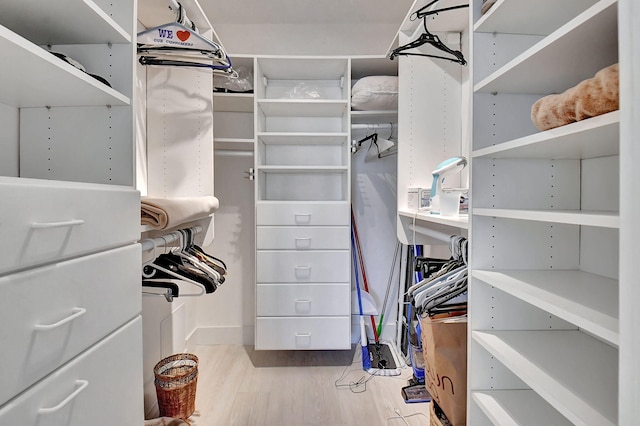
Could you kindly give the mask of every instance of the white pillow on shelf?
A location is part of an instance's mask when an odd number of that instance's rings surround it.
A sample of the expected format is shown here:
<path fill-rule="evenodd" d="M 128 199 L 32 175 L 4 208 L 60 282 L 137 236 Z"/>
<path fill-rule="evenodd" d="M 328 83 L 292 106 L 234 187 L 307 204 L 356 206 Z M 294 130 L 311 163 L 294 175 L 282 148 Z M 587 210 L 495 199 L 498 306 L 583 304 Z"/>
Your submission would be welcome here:
<path fill-rule="evenodd" d="M 351 104 L 353 110 L 397 110 L 398 106 L 398 76 L 368 76 L 360 79 L 352 86 Z"/>

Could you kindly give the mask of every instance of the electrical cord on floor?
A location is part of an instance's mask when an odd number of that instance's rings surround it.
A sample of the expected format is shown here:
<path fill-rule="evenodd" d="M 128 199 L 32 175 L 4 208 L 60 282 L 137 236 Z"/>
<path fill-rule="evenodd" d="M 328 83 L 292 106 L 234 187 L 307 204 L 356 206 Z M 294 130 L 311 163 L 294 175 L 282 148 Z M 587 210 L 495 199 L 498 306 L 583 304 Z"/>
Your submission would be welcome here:
<path fill-rule="evenodd" d="M 409 423 L 407 422 L 407 418 L 418 416 L 422 416 L 426 418 L 428 422 L 430 417 L 423 413 L 415 413 L 407 415 L 403 415 L 398 408 L 394 408 L 394 412 L 398 415 L 387 418 L 387 424 L 389 424 L 389 420 L 390 421 L 394 419 L 402 419 L 405 425 L 409 426 Z"/>
<path fill-rule="evenodd" d="M 336 388 L 348 388 L 354 393 L 362 393 L 366 392 L 366 384 L 375 376 L 361 369 L 357 369 L 347 370 L 356 363 L 361 364 L 362 362 L 362 357 L 360 356 L 351 363 L 351 365 L 346 365 L 341 375 L 334 383 Z M 350 373 L 354 371 L 360 371 L 364 373 L 362 377 L 356 381 L 352 381 L 348 383 L 338 383 L 342 380 Z M 360 339 L 357 344 L 360 345 Z M 366 375 L 370 375 L 367 379 Z"/>

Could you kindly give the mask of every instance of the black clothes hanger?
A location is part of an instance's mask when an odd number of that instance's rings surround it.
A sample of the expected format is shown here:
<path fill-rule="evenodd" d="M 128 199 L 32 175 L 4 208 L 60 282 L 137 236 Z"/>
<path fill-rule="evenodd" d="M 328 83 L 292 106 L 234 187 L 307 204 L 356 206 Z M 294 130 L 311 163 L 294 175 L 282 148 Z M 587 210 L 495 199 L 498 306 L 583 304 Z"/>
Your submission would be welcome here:
<path fill-rule="evenodd" d="M 143 278 L 147 280 L 151 279 L 160 281 L 175 280 L 191 283 L 204 290 L 203 293 L 213 293 L 217 287 L 214 280 L 196 266 L 188 262 L 175 254 L 171 253 L 162 254 L 151 263 L 143 267 Z"/>
<path fill-rule="evenodd" d="M 404 56 L 420 56 L 429 57 L 447 60 L 458 63 L 465 66 L 467 63 L 462 52 L 451 49 L 444 44 L 437 35 L 430 33 L 427 27 L 425 18 L 423 18 L 424 31 L 417 39 L 410 42 L 393 50 L 389 57 L 392 61 L 397 56 L 401 55 Z M 440 50 L 452 55 L 454 57 L 450 57 L 435 55 L 419 53 L 405 52 L 405 50 L 416 48 L 425 44 L 429 44 Z"/>
<path fill-rule="evenodd" d="M 469 6 L 468 4 L 464 4 L 460 5 L 447 7 L 425 12 L 428 8 L 440 0 L 433 0 L 433 1 L 424 6 L 416 11 L 411 15 L 410 20 L 422 19 L 427 16 L 437 14 L 440 12 L 464 8 L 468 8 Z"/>

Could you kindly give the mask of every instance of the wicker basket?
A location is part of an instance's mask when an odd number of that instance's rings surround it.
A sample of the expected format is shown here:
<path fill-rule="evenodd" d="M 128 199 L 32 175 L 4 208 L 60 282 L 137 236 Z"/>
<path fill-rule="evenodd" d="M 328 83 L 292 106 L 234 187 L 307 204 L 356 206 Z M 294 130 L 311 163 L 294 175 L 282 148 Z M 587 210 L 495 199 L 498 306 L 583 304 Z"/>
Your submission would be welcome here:
<path fill-rule="evenodd" d="M 155 365 L 154 370 L 156 392 L 159 406 L 160 416 L 172 417 L 185 420 L 193 414 L 195 410 L 195 403 L 198 372 L 198 358 L 194 355 L 186 353 L 181 353 L 170 356 L 163 359 Z"/>

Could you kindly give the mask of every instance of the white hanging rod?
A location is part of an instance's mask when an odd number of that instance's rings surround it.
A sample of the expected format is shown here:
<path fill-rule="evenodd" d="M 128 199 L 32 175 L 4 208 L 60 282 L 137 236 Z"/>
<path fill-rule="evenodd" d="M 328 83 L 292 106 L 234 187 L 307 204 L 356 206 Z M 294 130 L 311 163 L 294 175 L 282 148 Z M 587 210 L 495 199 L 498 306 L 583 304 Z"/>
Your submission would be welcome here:
<path fill-rule="evenodd" d="M 455 234 L 449 234 L 421 226 L 417 225 L 409 224 L 409 228 L 419 234 L 433 238 L 448 244 L 451 240 L 451 236 Z"/>
<path fill-rule="evenodd" d="M 176 230 L 161 237 L 146 239 L 142 241 L 142 251 L 148 251 L 158 247 L 164 247 L 173 242 L 181 239 L 182 235 Z M 194 235 L 203 231 L 203 227 L 200 225 L 190 228 L 185 228 L 191 231 Z"/>
<path fill-rule="evenodd" d="M 387 129 L 397 129 L 397 124 L 391 123 L 376 123 L 374 124 L 352 124 L 351 127 L 352 130 L 366 130 Z"/>

